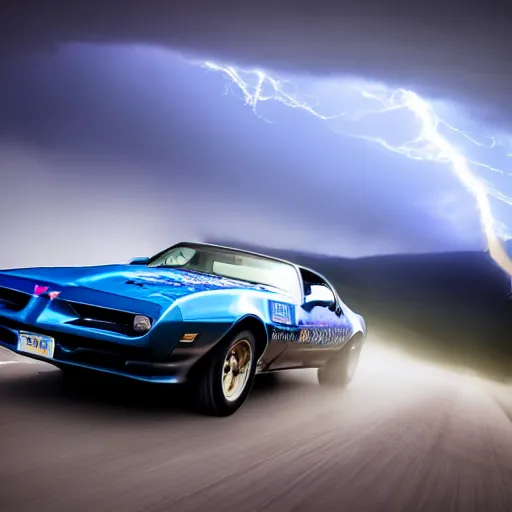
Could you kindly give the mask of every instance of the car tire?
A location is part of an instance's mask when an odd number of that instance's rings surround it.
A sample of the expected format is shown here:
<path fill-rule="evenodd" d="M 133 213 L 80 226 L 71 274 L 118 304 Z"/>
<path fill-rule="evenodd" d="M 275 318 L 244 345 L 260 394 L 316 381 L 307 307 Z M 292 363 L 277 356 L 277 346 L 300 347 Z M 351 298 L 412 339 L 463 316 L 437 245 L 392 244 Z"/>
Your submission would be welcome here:
<path fill-rule="evenodd" d="M 193 381 L 193 387 L 196 405 L 203 414 L 214 416 L 229 416 L 238 410 L 245 401 L 252 387 L 256 370 L 256 337 L 251 331 L 243 331 L 229 337 L 218 345 L 202 364 Z"/>
<path fill-rule="evenodd" d="M 363 343 L 362 337 L 356 336 L 349 341 L 324 367 L 318 369 L 318 380 L 320 385 L 328 387 L 341 388 L 345 388 L 352 380 L 355 374 L 358 364 Z"/>

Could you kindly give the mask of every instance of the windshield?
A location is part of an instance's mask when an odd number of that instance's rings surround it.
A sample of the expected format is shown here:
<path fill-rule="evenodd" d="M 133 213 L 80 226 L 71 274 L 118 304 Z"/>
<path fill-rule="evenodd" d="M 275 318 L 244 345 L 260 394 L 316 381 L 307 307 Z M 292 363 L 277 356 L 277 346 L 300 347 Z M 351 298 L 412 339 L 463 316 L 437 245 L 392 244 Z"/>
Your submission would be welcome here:
<path fill-rule="evenodd" d="M 240 252 L 233 250 L 204 246 L 196 246 L 178 245 L 152 258 L 148 263 L 148 267 L 167 267 L 178 268 L 222 276 L 241 280 L 253 283 L 274 287 L 290 295 L 300 301 L 301 289 L 297 270 L 293 265 L 283 262 Z"/>

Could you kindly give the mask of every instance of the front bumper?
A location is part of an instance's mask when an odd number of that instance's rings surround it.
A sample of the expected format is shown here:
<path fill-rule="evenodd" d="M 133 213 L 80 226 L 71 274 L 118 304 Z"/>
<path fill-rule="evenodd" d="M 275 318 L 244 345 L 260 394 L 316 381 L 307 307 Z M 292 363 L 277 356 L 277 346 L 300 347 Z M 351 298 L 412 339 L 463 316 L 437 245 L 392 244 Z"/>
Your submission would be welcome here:
<path fill-rule="evenodd" d="M 149 348 L 117 343 L 102 342 L 95 339 L 49 331 L 48 329 L 41 330 L 33 326 L 20 324 L 15 326 L 5 326 L 0 318 L 0 346 L 26 357 L 46 362 L 62 368 L 67 367 L 77 367 L 147 382 L 162 383 L 182 383 L 186 381 L 188 371 L 200 358 L 205 353 L 205 349 L 197 348 L 174 348 L 167 361 L 152 361 Z M 20 330 L 53 337 L 55 341 L 55 349 L 53 359 L 17 350 L 18 334 Z"/>

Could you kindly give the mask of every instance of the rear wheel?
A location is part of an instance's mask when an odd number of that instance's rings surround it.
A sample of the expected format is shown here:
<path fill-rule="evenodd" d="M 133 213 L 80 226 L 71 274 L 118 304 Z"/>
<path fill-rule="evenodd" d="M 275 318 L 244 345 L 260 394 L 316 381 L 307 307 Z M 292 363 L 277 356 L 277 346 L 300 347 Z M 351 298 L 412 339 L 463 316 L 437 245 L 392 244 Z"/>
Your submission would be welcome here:
<path fill-rule="evenodd" d="M 354 377 L 358 364 L 363 343 L 362 337 L 356 336 L 347 343 L 343 349 L 337 354 L 322 368 L 318 369 L 318 378 L 320 385 L 331 387 L 342 388 L 346 387 Z"/>
<path fill-rule="evenodd" d="M 229 338 L 218 345 L 204 363 L 193 381 L 193 384 L 198 406 L 203 413 L 216 416 L 229 416 L 238 410 L 245 401 L 253 384 L 256 367 L 256 340 L 254 334 L 249 331 L 243 331 Z"/>

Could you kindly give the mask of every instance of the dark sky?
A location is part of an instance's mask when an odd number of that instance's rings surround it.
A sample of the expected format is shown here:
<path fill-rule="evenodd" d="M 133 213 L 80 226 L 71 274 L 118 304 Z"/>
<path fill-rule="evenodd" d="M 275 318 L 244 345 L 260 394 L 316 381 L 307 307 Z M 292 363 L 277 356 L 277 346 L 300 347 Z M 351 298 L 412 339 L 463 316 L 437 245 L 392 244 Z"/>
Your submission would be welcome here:
<path fill-rule="evenodd" d="M 475 172 L 507 195 L 512 125 L 512 57 L 506 8 L 444 2 L 440 7 L 394 2 L 303 2 L 187 1 L 174 8 L 172 2 L 53 2 L 17 2 L 3 15 L 0 110 L 0 239 L 0 266 L 104 262 L 152 253 L 181 239 L 224 238 L 350 256 L 399 252 L 422 252 L 482 248 L 483 244 L 474 200 L 445 164 L 418 162 L 384 149 L 376 144 L 337 133 L 378 136 L 399 145 L 419 132 L 413 116 L 373 117 L 358 126 L 320 120 L 305 112 L 268 101 L 262 112 L 271 124 L 255 116 L 237 94 L 225 94 L 227 78 L 194 65 L 206 60 L 268 70 L 273 76 L 294 80 L 289 89 L 318 104 L 322 113 L 337 113 L 341 107 L 358 113 L 369 109 L 369 102 L 358 104 L 349 83 L 380 83 L 388 87 L 408 87 L 434 102 L 446 120 L 483 141 L 485 135 L 498 134 L 499 146 L 491 152 L 453 138 L 458 148 L 471 158 L 504 170 L 503 176 L 478 167 Z M 495 201 L 496 216 L 512 229 L 508 205 Z"/>

